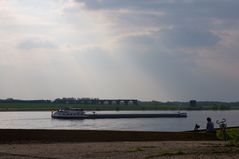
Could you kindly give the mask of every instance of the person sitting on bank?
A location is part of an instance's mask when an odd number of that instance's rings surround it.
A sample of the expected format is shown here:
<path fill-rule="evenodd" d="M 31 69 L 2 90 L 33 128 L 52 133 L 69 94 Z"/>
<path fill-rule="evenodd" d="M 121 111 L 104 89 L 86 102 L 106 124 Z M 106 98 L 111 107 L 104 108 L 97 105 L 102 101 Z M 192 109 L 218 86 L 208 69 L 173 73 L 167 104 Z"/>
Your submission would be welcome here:
<path fill-rule="evenodd" d="M 206 128 L 207 132 L 215 132 L 214 125 L 214 124 L 209 116 L 207 119 L 207 124 Z"/>

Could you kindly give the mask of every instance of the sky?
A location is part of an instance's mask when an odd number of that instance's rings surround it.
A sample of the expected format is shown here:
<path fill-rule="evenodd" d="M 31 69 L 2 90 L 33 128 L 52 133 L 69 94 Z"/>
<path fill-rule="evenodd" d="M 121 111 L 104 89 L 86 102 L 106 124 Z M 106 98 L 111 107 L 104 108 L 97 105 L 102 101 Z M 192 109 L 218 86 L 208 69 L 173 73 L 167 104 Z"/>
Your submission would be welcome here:
<path fill-rule="evenodd" d="M 72 97 L 81 98 L 86 97 L 108 99 L 114 98 L 148 100 L 171 101 L 188 101 L 192 99 L 212 101 L 239 101 L 239 44 L 239 0 L 233 0 L 46 0 L 0 0 L 0 99 L 10 98 L 23 99 L 52 99 L 64 97 Z"/>

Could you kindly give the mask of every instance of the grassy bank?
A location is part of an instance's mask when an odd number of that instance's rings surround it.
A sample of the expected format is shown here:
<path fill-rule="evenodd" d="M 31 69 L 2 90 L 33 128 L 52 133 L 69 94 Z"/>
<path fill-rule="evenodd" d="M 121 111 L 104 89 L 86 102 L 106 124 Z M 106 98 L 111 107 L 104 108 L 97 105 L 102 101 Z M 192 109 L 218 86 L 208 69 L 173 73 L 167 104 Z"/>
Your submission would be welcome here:
<path fill-rule="evenodd" d="M 95 142 L 118 141 L 206 141 L 213 140 L 213 141 L 217 140 L 216 135 L 211 133 L 201 132 L 158 132 L 136 131 L 115 131 L 93 130 L 40 130 L 34 129 L 36 130 L 28 129 L 0 129 L 0 143 L 19 142 L 27 142 L 31 141 L 38 142 Z"/>

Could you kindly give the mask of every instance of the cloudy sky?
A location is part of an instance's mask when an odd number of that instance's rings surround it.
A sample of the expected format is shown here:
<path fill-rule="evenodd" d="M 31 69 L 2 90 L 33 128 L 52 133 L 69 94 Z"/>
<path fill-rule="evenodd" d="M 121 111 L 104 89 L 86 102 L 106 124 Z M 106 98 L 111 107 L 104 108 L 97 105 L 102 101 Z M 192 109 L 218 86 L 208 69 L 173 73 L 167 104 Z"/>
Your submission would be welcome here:
<path fill-rule="evenodd" d="M 59 97 L 82 97 L 109 98 L 135 98 L 143 100 L 178 101 L 187 101 L 191 99 L 202 100 L 233 101 L 239 101 L 239 9 L 239 0 L 233 0 L 47 0 L 0 0 L 0 98 L 43 99 L 53 99 Z"/>

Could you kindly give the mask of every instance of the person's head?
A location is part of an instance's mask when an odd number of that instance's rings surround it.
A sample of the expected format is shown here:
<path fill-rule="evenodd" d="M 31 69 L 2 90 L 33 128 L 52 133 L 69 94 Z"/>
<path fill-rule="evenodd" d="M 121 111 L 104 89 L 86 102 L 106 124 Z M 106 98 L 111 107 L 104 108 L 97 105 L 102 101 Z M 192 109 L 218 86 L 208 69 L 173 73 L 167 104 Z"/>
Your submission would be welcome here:
<path fill-rule="evenodd" d="M 209 117 L 207 117 L 207 121 L 210 122 L 211 122 L 211 118 Z"/>

